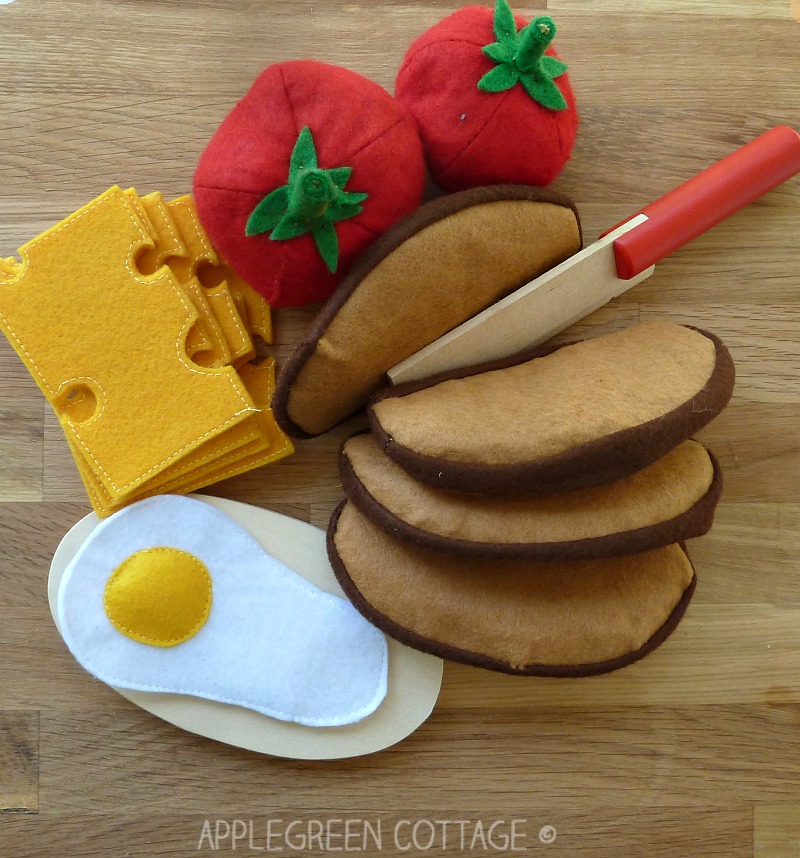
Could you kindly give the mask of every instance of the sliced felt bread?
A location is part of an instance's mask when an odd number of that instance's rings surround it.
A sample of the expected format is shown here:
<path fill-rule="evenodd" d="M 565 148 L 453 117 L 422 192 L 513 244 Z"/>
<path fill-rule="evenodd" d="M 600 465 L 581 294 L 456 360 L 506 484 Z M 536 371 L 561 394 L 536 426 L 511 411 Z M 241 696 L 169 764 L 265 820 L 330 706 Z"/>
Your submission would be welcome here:
<path fill-rule="evenodd" d="M 526 186 L 507 185 L 473 189 L 429 202 L 380 237 L 355 265 L 316 319 L 309 332 L 280 373 L 273 402 L 274 415 L 283 429 L 293 437 L 310 437 L 324 432 L 362 407 L 385 380 L 384 372 L 508 293 L 576 253 L 581 247 L 580 223 L 573 202 L 555 192 Z"/>
<path fill-rule="evenodd" d="M 614 482 L 647 466 L 698 431 L 724 408 L 733 392 L 734 366 L 726 347 L 712 334 L 666 321 L 645 323 L 622 331 L 564 346 L 545 354 L 523 354 L 489 364 L 454 371 L 381 391 L 369 406 L 371 429 L 386 453 L 414 477 L 438 488 L 477 493 L 502 493 L 567 491 Z"/>
<path fill-rule="evenodd" d="M 679 622 L 692 596 L 695 580 L 692 565 L 681 546 L 674 545 L 637 555 L 616 558 L 573 561 L 478 560 L 433 552 L 393 538 L 372 524 L 352 503 L 344 502 L 334 513 L 328 531 L 328 554 L 340 585 L 356 608 L 378 628 L 405 644 L 448 659 L 508 673 L 547 676 L 585 676 L 615 670 L 641 658 L 665 640 Z"/>
<path fill-rule="evenodd" d="M 340 472 L 345 493 L 364 515 L 387 533 L 425 548 L 467 556 L 543 560 L 603 557 L 638 553 L 700 536 L 709 530 L 722 486 L 721 472 L 711 454 L 697 441 L 687 440 L 650 466 L 628 477 L 605 486 L 543 496 L 481 496 L 440 490 L 415 480 L 381 451 L 373 436 L 365 434 L 352 437 L 344 444 L 340 457 Z"/>

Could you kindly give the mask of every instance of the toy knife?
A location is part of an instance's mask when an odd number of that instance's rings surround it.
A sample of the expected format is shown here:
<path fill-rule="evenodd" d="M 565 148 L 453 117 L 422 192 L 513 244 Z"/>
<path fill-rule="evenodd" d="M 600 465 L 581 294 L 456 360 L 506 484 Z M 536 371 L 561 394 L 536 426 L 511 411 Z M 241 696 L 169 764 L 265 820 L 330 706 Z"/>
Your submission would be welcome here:
<path fill-rule="evenodd" d="M 658 261 L 800 172 L 800 134 L 788 126 L 777 126 L 741 147 L 605 233 L 599 240 L 520 288 L 392 368 L 387 374 L 394 385 L 454 368 L 503 357 L 544 342 L 651 275 Z"/>

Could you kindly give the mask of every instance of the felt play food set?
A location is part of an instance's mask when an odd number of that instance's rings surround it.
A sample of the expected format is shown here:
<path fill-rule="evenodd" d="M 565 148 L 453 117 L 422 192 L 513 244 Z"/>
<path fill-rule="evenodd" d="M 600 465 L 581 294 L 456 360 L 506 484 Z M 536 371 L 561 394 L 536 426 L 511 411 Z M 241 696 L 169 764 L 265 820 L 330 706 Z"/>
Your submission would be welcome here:
<path fill-rule="evenodd" d="M 357 256 L 396 221 L 413 211 L 421 203 L 424 187 L 424 165 L 420 140 L 412 116 L 380 86 L 349 70 L 311 60 L 280 63 L 267 68 L 219 128 L 201 157 L 194 179 L 194 193 L 200 217 L 211 238 L 239 274 L 277 308 L 327 299 Z"/>
<path fill-rule="evenodd" d="M 396 80 L 396 98 L 409 109 L 418 125 L 429 169 L 436 184 L 450 191 L 497 183 L 510 182 L 546 186 L 558 175 L 570 155 L 578 128 L 578 116 L 566 69 L 551 44 L 557 32 L 552 18 L 543 15 L 530 22 L 513 14 L 506 0 L 497 0 L 494 12 L 480 5 L 459 9 L 418 38 L 409 48 Z"/>
<path fill-rule="evenodd" d="M 252 335 L 270 336 L 269 308 L 218 257 L 198 221 L 190 197 L 165 203 L 158 194 L 143 197 L 114 187 L 20 249 L 20 261 L 7 260 L 0 278 L 0 326 L 57 413 L 95 511 L 103 516 L 133 501 L 162 491 L 185 492 L 287 456 L 294 448 L 272 419 L 270 402 L 274 384 L 274 360 L 247 363 L 255 354 Z M 217 281 L 206 288 L 197 277 L 203 273 Z"/>
<path fill-rule="evenodd" d="M 551 191 L 517 185 L 500 185 L 461 192 L 428 203 L 390 229 L 359 259 L 281 371 L 274 400 L 275 416 L 286 433 L 303 438 L 322 433 L 365 405 L 370 395 L 382 385 L 388 369 L 519 286 L 575 254 L 581 247 L 580 222 L 573 202 Z"/>
<path fill-rule="evenodd" d="M 442 660 L 406 647 L 366 624 L 345 600 L 325 555 L 325 532 L 295 518 L 221 498 L 161 496 L 137 503 L 102 521 L 93 513 L 76 524 L 62 540 L 53 559 L 47 591 L 53 618 L 78 659 L 90 671 L 136 705 L 188 731 L 261 753 L 305 759 L 328 759 L 372 753 L 397 742 L 417 728 L 429 716 L 440 690 Z M 204 567 L 211 582 L 210 606 L 204 623 L 207 583 L 179 594 Z M 187 630 L 194 635 L 171 647 L 135 638 L 185 638 Z M 164 561 L 172 557 L 181 558 L 171 569 Z"/>
<path fill-rule="evenodd" d="M 776 126 L 727 156 L 657 200 L 583 250 L 506 297 L 388 370 L 389 379 L 395 384 L 418 379 L 458 367 L 504 357 L 546 341 L 651 275 L 657 262 L 788 179 L 800 172 L 800 134 L 786 126 Z"/>
<path fill-rule="evenodd" d="M 683 543 L 709 530 L 721 489 L 721 472 L 712 454 L 691 437 L 727 405 L 735 379 L 731 356 L 714 334 L 658 321 L 592 340 L 544 350 L 531 348 L 648 275 L 655 261 L 800 169 L 797 134 L 778 128 L 613 230 L 585 252 L 575 204 L 546 189 L 570 156 L 579 122 L 566 67 L 552 47 L 557 25 L 546 15 L 525 22 L 499 0 L 493 10 L 474 6 L 451 15 L 411 45 L 397 79 L 397 98 L 352 71 L 307 59 L 269 66 L 222 123 L 199 159 L 192 196 L 170 201 L 114 187 L 20 250 L 21 260 L 0 260 L 0 325 L 56 410 L 96 512 L 67 533 L 54 558 L 49 583 L 50 610 L 71 653 L 91 675 L 157 716 L 204 736 L 275 755 L 319 760 L 378 751 L 409 734 L 429 715 L 440 689 L 443 657 L 509 674 L 582 677 L 624 667 L 659 645 L 681 620 L 697 581 Z M 327 531 L 243 504 L 182 494 L 292 453 L 288 434 L 305 439 L 328 430 L 367 404 L 371 430 L 346 442 L 339 461 L 346 498 L 334 513 Z M 275 383 L 273 360 L 257 361 L 255 337 L 271 341 L 270 307 L 288 307 L 330 299 Z M 434 182 L 455 193 L 421 206 L 426 162 Z M 416 381 L 381 390 L 408 371 Z"/>
<path fill-rule="evenodd" d="M 582 676 L 614 670 L 646 655 L 675 629 L 691 597 L 696 577 L 681 542 L 709 530 L 722 484 L 718 466 L 702 445 L 687 439 L 724 409 L 732 393 L 735 372 L 728 351 L 713 335 L 669 322 L 653 322 L 553 350 L 462 370 L 380 392 L 369 406 L 372 435 L 355 436 L 345 444 L 340 462 L 347 500 L 336 510 L 329 526 L 328 552 L 342 588 L 362 613 L 388 634 L 421 650 L 476 666 L 525 675 Z"/>

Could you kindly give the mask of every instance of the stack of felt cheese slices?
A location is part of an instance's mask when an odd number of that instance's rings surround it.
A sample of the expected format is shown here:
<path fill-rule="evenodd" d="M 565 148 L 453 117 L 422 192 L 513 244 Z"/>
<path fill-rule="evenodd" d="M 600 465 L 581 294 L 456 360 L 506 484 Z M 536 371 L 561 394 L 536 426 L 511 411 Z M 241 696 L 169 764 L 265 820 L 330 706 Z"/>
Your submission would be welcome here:
<path fill-rule="evenodd" d="M 352 436 L 341 449 L 341 475 L 347 498 L 336 510 L 329 526 L 328 553 L 340 583 L 356 607 L 381 630 L 409 645 L 449 659 L 514 674 L 579 677 L 606 672 L 636 661 L 663 642 L 678 624 L 692 596 L 697 579 L 683 543 L 708 531 L 721 490 L 721 474 L 711 453 L 691 437 L 725 407 L 733 391 L 734 367 L 726 347 L 710 333 L 669 322 L 650 322 L 609 335 L 460 370 L 380 391 L 369 404 L 371 433 Z"/>

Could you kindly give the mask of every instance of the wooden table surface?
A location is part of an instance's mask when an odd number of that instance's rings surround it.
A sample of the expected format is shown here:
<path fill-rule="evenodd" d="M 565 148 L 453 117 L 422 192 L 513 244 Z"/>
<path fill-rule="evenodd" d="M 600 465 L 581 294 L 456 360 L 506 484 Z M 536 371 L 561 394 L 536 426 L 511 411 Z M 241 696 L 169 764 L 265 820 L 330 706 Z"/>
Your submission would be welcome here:
<path fill-rule="evenodd" d="M 380 851 L 361 837 L 360 819 L 382 828 L 382 854 L 512 854 L 511 845 L 546 856 L 800 856 L 800 183 L 798 177 L 663 262 L 655 276 L 580 325 L 581 331 L 607 331 L 645 319 L 668 318 L 712 329 L 728 343 L 738 367 L 737 387 L 729 409 L 701 434 L 725 468 L 725 490 L 712 534 L 690 545 L 700 584 L 685 621 L 663 649 L 617 674 L 577 681 L 512 678 L 448 663 L 440 700 L 430 720 L 405 742 L 375 756 L 330 764 L 288 761 L 250 754 L 187 734 L 148 715 L 84 673 L 67 652 L 47 613 L 46 582 L 51 555 L 65 531 L 90 509 L 57 422 L 8 343 L 0 342 L 0 785 L 0 856 L 189 856 L 211 850 L 203 825 L 232 825 L 238 854 L 257 854 L 268 845 L 291 854 L 283 840 L 265 841 L 268 820 L 327 826 L 332 839 L 307 844 L 306 855 L 343 848 L 344 820 L 351 820 L 349 846 Z M 343 0 L 19 0 L 0 7 L 0 255 L 13 254 L 19 245 L 115 183 L 177 195 L 188 192 L 196 159 L 219 122 L 261 69 L 271 62 L 311 55 L 352 68 L 390 88 L 406 44 L 458 4 L 452 0 L 354 2 Z M 542 0 L 519 11 L 550 10 L 560 26 L 559 51 L 568 60 L 583 119 L 573 158 L 554 186 L 577 199 L 588 239 L 776 123 L 800 126 L 800 27 L 787 0 Z M 299 444 L 296 455 L 275 466 L 217 485 L 214 493 L 276 509 L 323 526 L 340 496 L 335 449 L 359 419 L 321 438 Z M 285 358 L 315 311 L 276 311 L 277 356 Z M 458 820 L 443 850 L 439 833 L 429 849 L 427 820 Z M 485 844 L 475 832 L 495 823 L 494 838 Z M 517 843 L 502 841 L 516 819 Z M 241 836 L 252 821 L 254 850 Z M 230 838 L 219 840 L 219 852 L 234 852 Z M 417 822 L 417 845 L 403 851 Z"/>

